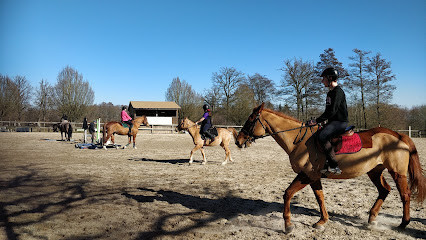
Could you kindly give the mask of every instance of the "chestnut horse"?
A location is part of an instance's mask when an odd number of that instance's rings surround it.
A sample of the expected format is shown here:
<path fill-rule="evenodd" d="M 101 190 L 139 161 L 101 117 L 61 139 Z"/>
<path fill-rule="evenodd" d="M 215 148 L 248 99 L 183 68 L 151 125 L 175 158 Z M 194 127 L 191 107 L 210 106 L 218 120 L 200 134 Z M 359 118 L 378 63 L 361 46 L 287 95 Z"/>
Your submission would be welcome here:
<path fill-rule="evenodd" d="M 119 122 L 115 121 L 110 121 L 112 122 L 108 122 L 103 125 L 103 145 L 107 142 L 110 137 L 114 145 L 115 145 L 114 134 L 124 135 L 128 135 L 129 129 L 129 128 L 122 127 L 124 126 Z M 128 142 L 129 143 L 124 146 L 125 149 L 131 142 L 131 137 L 133 137 L 133 148 L 136 149 L 135 142 L 135 141 L 138 131 L 139 126 L 142 125 L 149 127 L 149 125 L 146 116 L 144 115 L 145 116 L 138 117 L 133 120 L 132 119 L 133 125 L 131 131 L 131 136 L 127 137 L 129 138 Z M 106 146 L 104 146 L 104 149 L 106 149 Z"/>
<path fill-rule="evenodd" d="M 324 153 L 317 151 L 313 133 L 318 129 L 317 125 L 310 130 L 299 121 L 284 114 L 265 108 L 263 104 L 254 109 L 239 133 L 235 143 L 241 148 L 245 142 L 251 142 L 255 139 L 271 135 L 275 140 L 285 151 L 289 156 L 290 161 L 293 171 L 298 174 L 284 193 L 284 209 L 283 214 L 286 233 L 291 232 L 295 226 L 291 223 L 290 201 L 294 194 L 309 184 L 312 188 L 320 208 L 320 220 L 314 224 L 315 228 L 324 229 L 323 225 L 327 222 L 329 217 L 325 205 L 321 182 L 322 177 L 334 179 L 350 179 L 366 173 L 378 190 L 379 194 L 369 213 L 368 224 L 377 225 L 376 219 L 382 204 L 391 189 L 382 174 L 386 168 L 395 182 L 403 204 L 403 217 L 399 228 L 404 229 L 410 221 L 410 194 L 415 192 L 418 202 L 423 202 L 426 196 L 426 179 L 423 174 L 417 151 L 413 142 L 407 135 L 398 133 L 388 129 L 379 127 L 358 133 L 364 137 L 370 137 L 372 141 L 372 148 L 362 148 L 358 153 L 335 155 L 339 166 L 342 171 L 342 175 L 322 175 L 319 171 L 323 168 L 325 161 Z M 407 179 L 407 171 L 409 175 L 410 188 Z"/>
<path fill-rule="evenodd" d="M 201 151 L 203 158 L 202 164 L 206 164 L 207 161 L 203 147 L 204 146 L 216 146 L 220 145 L 225 151 L 226 156 L 224 162 L 222 162 L 222 166 L 223 165 L 227 164 L 227 160 L 232 161 L 231 153 L 229 148 L 229 144 L 233 136 L 236 138 L 238 132 L 233 128 L 217 128 L 218 135 L 213 143 L 209 140 L 211 139 L 205 140 L 202 139 L 200 133 L 200 127 L 193 122 L 187 118 L 184 118 L 178 126 L 179 131 L 183 130 L 187 130 L 193 139 L 195 146 L 190 153 L 190 157 L 189 164 L 192 164 L 193 160 L 193 155 L 198 149 Z"/>

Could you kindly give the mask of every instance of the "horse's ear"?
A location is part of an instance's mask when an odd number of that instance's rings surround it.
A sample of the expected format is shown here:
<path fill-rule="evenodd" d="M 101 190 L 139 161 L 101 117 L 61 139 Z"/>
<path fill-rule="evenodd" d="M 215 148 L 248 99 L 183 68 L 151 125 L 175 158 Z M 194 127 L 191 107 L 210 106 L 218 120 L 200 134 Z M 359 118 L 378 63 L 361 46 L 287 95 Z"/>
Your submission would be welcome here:
<path fill-rule="evenodd" d="M 260 114 L 264 107 L 264 103 L 261 104 L 261 105 L 254 109 L 253 113 Z"/>

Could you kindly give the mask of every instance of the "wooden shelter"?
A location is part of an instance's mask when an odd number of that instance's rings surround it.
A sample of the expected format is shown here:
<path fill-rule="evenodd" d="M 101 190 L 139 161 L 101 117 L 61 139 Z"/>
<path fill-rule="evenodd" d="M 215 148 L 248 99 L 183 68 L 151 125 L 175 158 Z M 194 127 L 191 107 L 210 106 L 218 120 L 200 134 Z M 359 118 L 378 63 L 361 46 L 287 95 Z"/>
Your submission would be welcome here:
<path fill-rule="evenodd" d="M 178 124 L 178 112 L 181 107 L 174 102 L 167 102 L 145 101 L 130 101 L 128 109 L 130 114 L 133 118 L 144 115 L 148 117 L 148 122 L 153 125 L 174 125 Z"/>

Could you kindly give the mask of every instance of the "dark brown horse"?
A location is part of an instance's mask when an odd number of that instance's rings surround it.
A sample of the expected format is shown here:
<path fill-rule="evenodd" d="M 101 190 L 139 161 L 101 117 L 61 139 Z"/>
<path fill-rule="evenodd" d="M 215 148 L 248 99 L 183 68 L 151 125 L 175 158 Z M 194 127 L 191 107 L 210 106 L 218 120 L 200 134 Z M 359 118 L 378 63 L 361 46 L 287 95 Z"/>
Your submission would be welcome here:
<path fill-rule="evenodd" d="M 426 199 L 426 179 L 423 173 L 416 148 L 413 142 L 407 135 L 398 133 L 386 128 L 375 128 L 358 133 L 363 139 L 369 139 L 372 145 L 367 148 L 362 148 L 358 153 L 337 155 L 336 159 L 342 171 L 342 175 L 322 175 L 319 171 L 323 168 L 325 161 L 325 155 L 317 150 L 313 134 L 317 130 L 317 126 L 310 132 L 300 121 L 269 109 L 264 109 L 264 104 L 254 109 L 239 134 L 236 141 L 237 146 L 242 147 L 244 143 L 252 141 L 257 138 L 272 136 L 275 140 L 287 153 L 293 170 L 297 175 L 284 194 L 284 219 L 286 232 L 291 232 L 295 226 L 291 223 L 290 201 L 294 194 L 308 185 L 312 187 L 320 209 L 320 220 L 313 226 L 317 228 L 322 228 L 329 218 L 325 205 L 321 182 L 322 177 L 334 179 L 348 179 L 367 174 L 378 190 L 379 194 L 377 199 L 370 211 L 368 222 L 373 225 L 377 225 L 376 218 L 383 203 L 391 189 L 382 174 L 384 169 L 388 170 L 395 182 L 403 204 L 403 217 L 399 228 L 405 228 L 410 220 L 410 199 L 411 193 L 416 193 L 417 201 L 422 202 Z"/>
<path fill-rule="evenodd" d="M 56 124 L 53 124 L 53 131 L 56 132 L 60 131 L 61 133 L 61 140 L 64 141 L 64 139 L 63 135 L 65 134 L 65 138 L 68 142 L 71 139 L 73 130 L 72 126 L 69 122 L 65 120 L 60 123 Z"/>
<path fill-rule="evenodd" d="M 107 142 L 110 137 L 114 145 L 115 145 L 114 134 L 124 135 L 128 135 L 129 129 L 130 128 L 126 128 L 119 122 L 115 121 L 111 121 L 104 124 L 103 129 L 103 141 L 104 149 L 106 149 L 105 143 Z M 133 125 L 131 131 L 131 136 L 128 137 L 128 143 L 123 147 L 125 148 L 131 143 L 132 139 L 131 137 L 133 137 L 133 148 L 136 149 L 135 142 L 136 137 L 137 135 L 139 126 L 144 125 L 148 127 L 149 127 L 149 125 L 146 116 L 136 117 L 133 121 L 132 119 Z"/>

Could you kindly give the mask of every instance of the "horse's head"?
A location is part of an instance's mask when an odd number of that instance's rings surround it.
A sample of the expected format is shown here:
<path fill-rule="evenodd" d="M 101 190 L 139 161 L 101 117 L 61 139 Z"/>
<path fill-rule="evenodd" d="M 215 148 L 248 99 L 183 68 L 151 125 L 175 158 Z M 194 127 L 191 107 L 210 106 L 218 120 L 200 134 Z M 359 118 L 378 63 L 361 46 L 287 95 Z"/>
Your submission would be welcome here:
<path fill-rule="evenodd" d="M 53 127 L 53 132 L 58 132 L 58 126 L 59 128 L 58 124 L 53 124 L 52 129 Z"/>
<path fill-rule="evenodd" d="M 177 129 L 178 131 L 187 130 L 189 126 L 189 120 L 186 116 L 185 118 L 181 120 L 181 121 L 177 127 Z"/>
<path fill-rule="evenodd" d="M 244 146 L 247 147 L 257 138 L 261 136 L 265 135 L 265 126 L 263 122 L 262 124 L 261 113 L 264 107 L 264 103 L 261 104 L 261 105 L 255 108 L 254 108 L 252 113 L 248 118 L 243 127 L 238 134 L 235 142 L 238 147 L 241 148 Z"/>
<path fill-rule="evenodd" d="M 134 119 L 134 123 L 140 126 L 140 125 L 144 125 L 148 127 L 150 127 L 149 123 L 148 122 L 147 118 L 145 115 Z"/>

